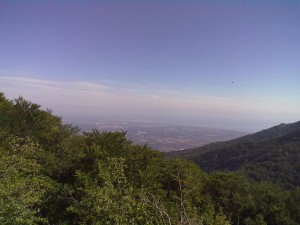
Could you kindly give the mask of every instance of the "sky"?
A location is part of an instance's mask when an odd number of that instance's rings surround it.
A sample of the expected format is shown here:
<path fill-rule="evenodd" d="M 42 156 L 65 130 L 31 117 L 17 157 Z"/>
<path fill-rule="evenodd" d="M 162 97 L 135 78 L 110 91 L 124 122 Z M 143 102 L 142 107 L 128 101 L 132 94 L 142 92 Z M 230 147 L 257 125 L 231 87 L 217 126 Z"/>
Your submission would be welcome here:
<path fill-rule="evenodd" d="M 65 119 L 90 122 L 109 120 L 141 121 L 232 129 L 236 130 L 255 131 L 279 124 L 300 121 L 300 1 L 268 1 L 264 0 L 242 1 L 189 1 L 169 0 L 137 1 L 133 0 L 99 1 L 75 1 L 0 0 L 0 90 L 7 98 L 12 99 L 21 96 L 46 108 L 52 109 L 55 114 L 61 116 Z"/>

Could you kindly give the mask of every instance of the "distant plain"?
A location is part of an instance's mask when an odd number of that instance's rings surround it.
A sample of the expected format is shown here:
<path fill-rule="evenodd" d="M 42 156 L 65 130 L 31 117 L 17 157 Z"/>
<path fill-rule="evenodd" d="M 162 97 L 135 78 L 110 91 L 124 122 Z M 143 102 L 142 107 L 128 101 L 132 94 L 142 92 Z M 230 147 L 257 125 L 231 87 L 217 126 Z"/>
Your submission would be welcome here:
<path fill-rule="evenodd" d="M 71 124 L 77 124 L 81 131 L 84 132 L 92 131 L 93 129 L 97 129 L 100 131 L 127 131 L 126 135 L 133 143 L 142 145 L 146 144 L 155 149 L 165 152 L 187 149 L 197 147 L 211 143 L 216 142 L 229 140 L 249 134 L 248 132 L 213 128 L 199 127 L 185 126 L 166 124 L 161 124 L 146 122 L 128 121 L 130 122 L 118 121 L 111 121 L 94 123 L 90 122 L 76 122 L 72 121 Z"/>

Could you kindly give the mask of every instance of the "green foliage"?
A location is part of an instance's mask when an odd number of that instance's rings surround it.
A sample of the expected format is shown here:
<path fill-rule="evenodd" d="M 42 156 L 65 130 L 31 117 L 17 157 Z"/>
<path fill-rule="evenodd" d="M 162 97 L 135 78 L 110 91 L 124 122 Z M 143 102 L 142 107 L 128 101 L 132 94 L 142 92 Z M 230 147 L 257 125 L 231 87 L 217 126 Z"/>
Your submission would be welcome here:
<path fill-rule="evenodd" d="M 260 214 L 257 215 L 253 218 L 252 219 L 248 217 L 248 218 L 245 219 L 245 225 L 267 225 L 267 224 L 264 220 L 263 216 Z"/>
<path fill-rule="evenodd" d="M 287 206 L 290 213 L 292 219 L 297 222 L 300 223 L 300 203 L 299 205 L 300 199 L 300 187 L 297 187 L 288 194 L 290 194 L 287 201 Z"/>
<path fill-rule="evenodd" d="M 264 182 L 262 183 L 257 183 L 252 185 L 252 192 L 254 197 L 255 203 L 255 207 L 252 211 L 257 213 L 255 214 L 260 214 L 264 217 L 264 221 L 268 224 L 281 225 L 289 225 L 296 224 L 290 217 L 288 209 L 287 202 L 288 194 L 279 187 L 273 184 Z"/>
<path fill-rule="evenodd" d="M 0 92 L 0 125 L 1 129 L 6 130 L 10 129 L 10 124 L 9 122 L 12 118 L 13 103 L 5 98 L 4 94 Z"/>
<path fill-rule="evenodd" d="M 283 187 L 291 189 L 300 185 L 300 122 L 291 124 L 283 124 L 273 128 L 227 142 L 208 145 L 201 148 L 182 152 L 179 156 L 183 157 L 195 162 L 202 169 L 206 171 L 220 170 L 241 171 L 251 179 L 257 181 L 265 181 L 277 183 Z"/>
<path fill-rule="evenodd" d="M 283 190 L 278 186 L 271 183 L 261 182 L 263 183 L 252 183 L 247 180 L 246 177 L 240 174 L 231 172 L 214 172 L 210 175 L 210 179 L 205 188 L 205 192 L 209 194 L 218 211 L 223 211 L 227 217 L 231 219 L 231 224 L 261 224 L 284 225 L 288 225 L 297 224 L 298 220 L 290 216 L 291 212 L 290 207 L 296 210 L 296 206 L 290 206 L 288 201 L 289 197 L 289 192 Z"/>
<path fill-rule="evenodd" d="M 80 219 L 80 224 L 152 224 L 155 222 L 155 218 L 148 212 L 147 207 L 143 202 L 139 200 L 139 191 L 129 184 L 125 174 L 125 169 L 124 158 L 110 158 L 105 162 L 98 162 L 97 172 L 93 172 L 93 175 L 82 172 L 77 172 L 78 181 L 76 190 L 79 194 L 79 198 L 75 199 L 73 205 L 67 209 L 76 215 L 76 217 Z"/>
<path fill-rule="evenodd" d="M 9 101 L 0 92 L 0 224 L 54 224 L 58 225 L 95 224 L 159 224 L 178 225 L 190 224 L 209 225 L 250 225 L 254 224 L 287 225 L 299 224 L 299 206 L 300 192 L 298 188 L 288 192 L 271 183 L 252 183 L 244 175 L 228 172 L 216 172 L 208 174 L 200 170 L 194 163 L 181 159 L 166 159 L 163 153 L 153 150 L 147 146 L 133 145 L 126 137 L 126 132 L 100 132 L 96 130 L 79 135 L 77 127 L 62 124 L 61 119 L 55 116 L 48 110 L 41 110 L 39 105 L 27 101 L 21 97 L 13 101 Z M 297 164 L 297 139 L 285 136 L 277 142 L 288 159 L 290 154 Z M 281 164 L 268 165 L 262 164 L 261 171 L 271 168 L 275 171 L 281 171 Z M 253 169 L 252 164 L 243 168 L 245 173 L 250 173 Z M 286 161 L 279 153 L 274 158 Z M 246 153 L 245 144 L 239 144 Z M 284 167 L 293 171 L 289 164 Z M 214 160 L 218 162 L 218 156 L 213 156 Z M 267 148 L 263 151 L 268 154 Z M 297 178 L 298 174 L 292 174 Z"/>
<path fill-rule="evenodd" d="M 205 192 L 208 192 L 215 206 L 218 211 L 223 211 L 228 218 L 230 218 L 232 223 L 237 223 L 240 217 L 243 217 L 243 214 L 251 208 L 253 204 L 253 200 L 249 194 L 249 190 L 250 186 L 247 179 L 243 176 L 238 174 L 233 173 L 219 172 L 215 172 L 210 175 L 210 178 L 205 187 Z"/>
<path fill-rule="evenodd" d="M 41 167 L 38 163 L 36 155 L 41 151 L 40 147 L 38 145 L 28 138 L 7 137 L 6 141 L 1 143 L 0 152 L 0 224 L 30 224 L 43 223 L 47 221 L 47 219 L 42 217 L 40 213 L 42 205 L 43 198 L 51 186 L 51 181 L 41 173 Z"/>

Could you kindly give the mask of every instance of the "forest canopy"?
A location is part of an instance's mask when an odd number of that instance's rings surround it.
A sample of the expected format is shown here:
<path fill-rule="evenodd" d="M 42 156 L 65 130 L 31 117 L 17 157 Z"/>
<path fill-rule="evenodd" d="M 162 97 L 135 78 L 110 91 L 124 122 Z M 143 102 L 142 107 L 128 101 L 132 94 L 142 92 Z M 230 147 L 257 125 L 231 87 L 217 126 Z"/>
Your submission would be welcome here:
<path fill-rule="evenodd" d="M 286 190 L 270 182 L 250 182 L 242 173 L 215 171 L 209 174 L 204 172 L 195 164 L 187 160 L 176 158 L 170 159 L 165 157 L 163 153 L 153 150 L 148 146 L 136 145 L 126 138 L 126 132 L 101 132 L 94 130 L 90 132 L 80 133 L 78 127 L 68 124 L 63 124 L 61 118 L 52 114 L 51 110 L 42 110 L 39 105 L 21 98 L 9 100 L 0 92 L 0 224 L 14 225 L 27 224 L 58 224 L 62 225 L 81 224 L 170 224 L 237 225 L 295 225 L 300 223 L 300 188 L 296 187 L 291 190 Z"/>

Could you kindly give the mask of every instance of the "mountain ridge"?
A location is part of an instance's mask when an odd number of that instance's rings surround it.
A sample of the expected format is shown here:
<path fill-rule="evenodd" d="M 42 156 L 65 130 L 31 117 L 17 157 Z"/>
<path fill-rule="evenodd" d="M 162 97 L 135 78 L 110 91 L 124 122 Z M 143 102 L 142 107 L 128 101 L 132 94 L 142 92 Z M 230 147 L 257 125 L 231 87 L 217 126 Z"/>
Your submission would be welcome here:
<path fill-rule="evenodd" d="M 248 134 L 244 136 L 236 138 L 231 140 L 212 143 L 194 148 L 186 149 L 184 150 L 174 151 L 166 154 L 169 156 L 175 156 L 186 155 L 190 153 L 204 153 L 208 151 L 210 151 L 210 149 L 215 149 L 224 145 L 224 144 L 228 145 L 246 142 L 251 141 L 259 142 L 260 141 L 269 140 L 278 137 L 280 137 L 294 130 L 299 129 L 300 129 L 300 121 L 296 121 L 298 122 L 290 123 L 282 123 L 278 125 L 256 132 L 252 134 Z"/>
<path fill-rule="evenodd" d="M 281 124 L 261 131 L 254 134 L 247 135 L 230 141 L 210 144 L 205 146 L 178 152 L 168 154 L 169 157 L 181 157 L 192 161 L 198 165 L 202 170 L 207 171 L 221 170 L 232 171 L 238 171 L 242 172 L 252 179 L 258 181 L 271 181 L 287 188 L 290 188 L 294 186 L 300 186 L 300 177 L 298 174 L 300 170 L 300 121 L 288 124 Z"/>

